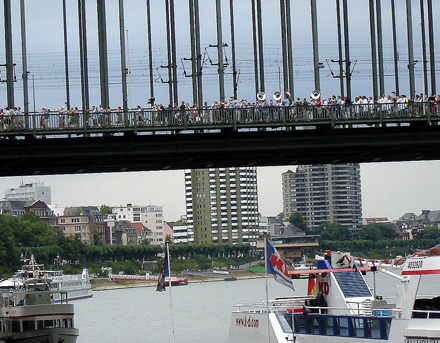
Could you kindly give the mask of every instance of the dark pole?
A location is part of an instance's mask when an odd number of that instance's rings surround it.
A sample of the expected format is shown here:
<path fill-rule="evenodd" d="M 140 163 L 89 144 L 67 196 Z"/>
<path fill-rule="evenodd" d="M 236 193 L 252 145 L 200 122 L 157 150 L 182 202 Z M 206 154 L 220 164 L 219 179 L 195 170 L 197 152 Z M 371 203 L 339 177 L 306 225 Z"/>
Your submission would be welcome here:
<path fill-rule="evenodd" d="M 348 16 L 348 9 L 347 0 L 342 0 L 343 2 L 344 31 L 345 53 L 346 76 L 347 97 L 351 100 L 351 66 L 349 48 L 349 37 Z"/>
<path fill-rule="evenodd" d="M 10 108 L 14 108 L 14 65 L 13 61 L 12 40 L 12 34 L 11 11 L 11 5 L 10 0 L 4 0 L 4 11 L 5 43 L 6 70 L 7 97 L 7 106 Z"/>
<path fill-rule="evenodd" d="M 381 4 L 381 0 L 376 0 L 376 8 L 377 30 L 377 45 L 378 61 L 379 83 L 379 90 L 381 94 L 385 93 L 384 77 L 383 54 L 382 29 L 382 25 Z"/>
<path fill-rule="evenodd" d="M 174 102 L 178 104 L 178 90 L 177 85 L 178 81 L 177 76 L 177 59 L 176 46 L 175 23 L 175 11 L 174 0 L 170 0 L 170 26 L 171 32 L 172 64 L 172 80 L 173 90 Z"/>
<path fill-rule="evenodd" d="M 370 24 L 370 38 L 371 50 L 372 72 L 373 95 L 373 99 L 376 100 L 377 98 L 377 91 L 378 93 L 377 84 L 377 74 L 376 45 L 375 24 L 374 1 L 375 0 L 369 0 L 369 4 Z"/>
<path fill-rule="evenodd" d="M 286 23 L 286 15 L 285 0 L 280 0 L 280 5 L 281 27 L 281 45 L 282 53 L 283 75 L 283 80 L 284 92 L 290 91 L 289 90 L 288 67 L 287 44 Z M 281 88 L 279 91 L 282 92 Z"/>
<path fill-rule="evenodd" d="M 338 55 L 339 73 L 340 89 L 340 93 L 341 97 L 344 97 L 344 92 L 345 92 L 344 88 L 343 65 L 342 41 L 341 19 L 340 0 L 336 0 L 336 6 L 337 24 L 338 46 Z"/>
<path fill-rule="evenodd" d="M 256 94 L 260 91 L 259 84 L 259 72 L 258 67 L 257 38 L 256 14 L 255 5 L 255 0 L 251 0 L 252 10 L 252 18 L 253 38 L 253 42 L 254 62 L 254 74 L 255 90 L 255 94 Z"/>
<path fill-rule="evenodd" d="M 88 72 L 88 63 L 87 59 L 88 55 L 87 50 L 86 21 L 85 0 L 78 0 L 79 11 L 78 15 L 79 19 L 79 32 L 80 54 L 81 76 L 81 81 L 82 103 L 82 109 L 84 113 L 89 109 L 89 95 Z"/>
<path fill-rule="evenodd" d="M 257 16 L 258 38 L 258 42 L 259 62 L 260 84 L 260 90 L 264 92 L 265 90 L 264 66 L 264 57 L 263 32 L 262 17 L 261 0 L 256 0 L 257 12 Z"/>
<path fill-rule="evenodd" d="M 219 86 L 219 93 L 220 101 L 225 101 L 224 84 L 224 76 L 223 53 L 223 48 L 222 29 L 221 6 L 221 0 L 216 0 L 216 14 L 217 36 L 217 48 L 218 64 Z"/>
<path fill-rule="evenodd" d="M 127 72 L 126 53 L 125 30 L 125 20 L 123 0 L 119 0 L 119 27 L 120 49 L 121 67 L 122 105 L 124 113 L 125 115 L 128 110 L 128 98 L 127 77 Z M 149 0 L 147 0 L 148 5 Z"/>
<path fill-rule="evenodd" d="M 201 53 L 200 32 L 200 28 L 199 7 L 198 0 L 192 0 L 194 1 L 195 25 L 195 37 L 197 64 L 197 82 L 198 96 L 199 106 L 203 106 L 203 101 L 202 78 L 202 57 Z"/>
<path fill-rule="evenodd" d="M 426 34 L 425 21 L 424 4 L 424 0 L 420 0 L 420 7 L 421 23 L 420 21 L 421 28 L 422 60 L 422 64 L 423 86 L 423 93 L 426 94 L 428 93 L 428 87 L 427 66 L 427 62 L 426 41 Z"/>
<path fill-rule="evenodd" d="M 291 13 L 290 0 L 285 0 L 286 26 L 287 43 L 288 75 L 288 87 L 287 91 L 290 93 L 292 98 L 294 98 L 294 91 L 293 68 L 293 55 L 292 40 L 291 17 Z"/>
<path fill-rule="evenodd" d="M 317 17 L 317 13 L 316 0 L 311 0 L 311 13 L 312 35 L 313 56 L 314 74 L 314 84 L 315 90 L 321 91 L 320 90 L 320 73 L 319 62 L 318 39 Z"/>
<path fill-rule="evenodd" d="M 22 57 L 22 66 L 23 72 L 22 70 L 23 90 L 23 110 L 25 117 L 25 124 L 26 128 L 29 128 L 29 116 L 28 118 L 29 110 L 28 85 L 27 57 L 26 36 L 26 26 L 25 24 L 26 20 L 24 0 L 20 0 L 20 6 L 21 28 L 21 35 Z"/>
<path fill-rule="evenodd" d="M 101 103 L 104 108 L 107 108 L 109 105 L 109 96 L 108 73 L 108 68 L 107 45 L 106 23 L 105 0 L 97 0 L 97 10 L 98 32 L 99 61 L 100 67 L 100 77 L 101 99 Z"/>
<path fill-rule="evenodd" d="M 436 85 L 435 64 L 435 56 L 433 26 L 432 0 L 427 0 L 427 4 L 428 24 L 428 33 L 429 45 L 430 61 L 431 83 L 431 92 L 432 94 L 436 94 Z"/>
<path fill-rule="evenodd" d="M 194 4 L 194 0 L 189 0 L 189 11 L 190 33 L 190 39 L 191 61 L 191 73 L 192 85 L 193 99 L 193 103 L 199 104 L 198 98 L 197 77 L 197 59 L 195 43 L 195 31 Z"/>
<path fill-rule="evenodd" d="M 232 69 L 233 70 L 232 74 L 233 92 L 233 96 L 235 100 L 236 100 L 238 96 L 237 91 L 237 77 L 236 62 L 235 41 L 235 32 L 234 11 L 234 0 L 230 0 L 230 19 L 231 39 Z"/>
<path fill-rule="evenodd" d="M 407 25 L 407 29 L 408 51 L 408 62 L 409 76 L 410 98 L 414 100 L 415 94 L 415 82 L 414 69 L 415 63 L 414 61 L 413 42 L 412 16 L 411 0 L 406 0 L 406 7 Z"/>
<path fill-rule="evenodd" d="M 172 76 L 171 47 L 171 43 L 170 22 L 170 0 L 165 0 L 166 10 L 166 16 L 167 38 L 167 59 L 168 63 L 167 67 L 168 71 L 168 77 L 169 99 L 169 103 L 172 107 L 174 103 L 173 98 L 173 93 L 172 80 L 171 82 Z"/>
<path fill-rule="evenodd" d="M 398 61 L 397 41 L 396 24 L 396 17 L 395 4 L 395 0 L 391 0 L 392 25 L 393 53 L 394 64 L 395 84 L 395 90 L 396 94 L 399 94 L 399 82 Z"/>
<path fill-rule="evenodd" d="M 69 77 L 69 73 L 68 52 L 68 44 L 67 23 L 67 15 L 66 4 L 66 0 L 63 0 L 63 22 L 64 44 L 64 63 L 65 67 L 66 99 L 66 109 L 69 110 L 70 108 L 70 92 Z"/>

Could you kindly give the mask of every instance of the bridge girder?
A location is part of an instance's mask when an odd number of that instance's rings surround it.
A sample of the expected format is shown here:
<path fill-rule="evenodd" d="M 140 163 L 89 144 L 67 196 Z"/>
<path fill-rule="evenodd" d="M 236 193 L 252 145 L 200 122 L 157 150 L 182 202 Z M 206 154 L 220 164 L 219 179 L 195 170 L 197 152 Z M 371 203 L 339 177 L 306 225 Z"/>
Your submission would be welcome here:
<path fill-rule="evenodd" d="M 264 166 L 364 162 L 408 161 L 413 160 L 432 160 L 440 158 L 440 125 L 421 125 L 416 124 L 407 126 L 351 128 L 342 129 L 324 125 L 311 129 L 298 130 L 238 132 L 231 130 L 223 130 L 217 133 L 158 135 L 137 135 L 133 133 L 127 133 L 123 136 L 113 136 L 37 139 L 30 135 L 22 139 L 0 139 L 0 176 L 94 173 L 130 171 L 167 170 L 202 168 L 251 166 Z"/>

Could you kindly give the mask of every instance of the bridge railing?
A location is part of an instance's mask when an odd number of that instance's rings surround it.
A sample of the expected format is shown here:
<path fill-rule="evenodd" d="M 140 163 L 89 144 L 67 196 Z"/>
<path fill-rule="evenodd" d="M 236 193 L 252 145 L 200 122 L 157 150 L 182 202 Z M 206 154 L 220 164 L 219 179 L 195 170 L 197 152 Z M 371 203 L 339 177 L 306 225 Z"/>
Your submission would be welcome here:
<path fill-rule="evenodd" d="M 411 103 L 381 104 L 365 104 L 313 106 L 265 107 L 231 108 L 218 109 L 208 108 L 182 110 L 178 109 L 156 110 L 148 109 L 123 111 L 113 110 L 106 112 L 88 112 L 60 113 L 59 112 L 0 115 L 0 134 L 30 133 L 39 134 L 50 132 L 56 133 L 65 131 L 76 132 L 97 132 L 133 130 L 137 131 L 160 130 L 167 131 L 174 130 L 225 127 L 231 127 L 235 129 L 242 127 L 287 126 L 308 126 L 322 124 L 341 125 L 347 123 L 397 122 L 410 121 L 414 118 L 426 118 L 429 122 L 435 118 L 440 121 L 440 105 L 431 105 L 427 103 Z"/>

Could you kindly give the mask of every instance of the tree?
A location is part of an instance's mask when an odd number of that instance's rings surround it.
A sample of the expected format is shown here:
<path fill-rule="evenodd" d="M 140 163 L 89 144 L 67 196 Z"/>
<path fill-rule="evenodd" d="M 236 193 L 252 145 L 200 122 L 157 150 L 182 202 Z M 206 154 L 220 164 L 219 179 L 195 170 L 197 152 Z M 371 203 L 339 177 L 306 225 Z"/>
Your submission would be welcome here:
<path fill-rule="evenodd" d="M 188 224 L 184 221 L 185 220 L 180 219 L 173 223 L 173 226 L 184 226 Z"/>
<path fill-rule="evenodd" d="M 351 234 L 350 230 L 346 227 L 336 223 L 322 222 L 319 227 L 310 231 L 311 234 L 321 235 L 321 241 L 347 241 L 351 239 Z"/>
<path fill-rule="evenodd" d="M 110 214 L 112 213 L 112 209 L 111 207 L 104 204 L 100 206 L 100 212 L 103 214 Z"/>
<path fill-rule="evenodd" d="M 434 226 L 426 226 L 422 231 L 417 234 L 417 238 L 430 239 L 436 239 L 440 237 L 440 230 L 438 227 Z"/>
<path fill-rule="evenodd" d="M 373 225 L 364 226 L 361 231 L 360 231 L 355 234 L 356 238 L 364 240 L 370 240 L 376 242 L 382 240 L 388 240 L 388 239 L 392 240 L 398 237 L 399 233 L 390 225 L 382 224 L 371 224 Z"/>
<path fill-rule="evenodd" d="M 291 224 L 296 226 L 305 232 L 308 233 L 309 230 L 302 214 L 298 212 L 295 212 L 289 216 L 288 220 Z"/>
<path fill-rule="evenodd" d="M 165 242 L 171 243 L 172 242 L 171 237 L 170 233 L 169 235 L 168 233 L 165 237 Z"/>

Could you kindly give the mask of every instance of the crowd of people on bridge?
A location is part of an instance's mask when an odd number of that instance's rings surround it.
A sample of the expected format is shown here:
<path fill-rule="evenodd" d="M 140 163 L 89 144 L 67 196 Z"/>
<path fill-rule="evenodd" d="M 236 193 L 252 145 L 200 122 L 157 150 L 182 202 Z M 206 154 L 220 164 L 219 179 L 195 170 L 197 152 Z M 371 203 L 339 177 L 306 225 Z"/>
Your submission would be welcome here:
<path fill-rule="evenodd" d="M 354 118 L 360 118 L 363 114 L 375 111 L 402 113 L 407 109 L 408 105 L 412 104 L 412 115 L 416 116 L 429 114 L 436 115 L 440 104 L 440 96 L 417 94 L 414 99 L 408 99 L 407 95 L 380 96 L 375 100 L 370 96 L 358 96 L 352 101 L 346 97 L 336 96 L 321 99 L 321 95 L 293 99 L 288 92 L 282 97 L 267 100 L 264 95 L 254 102 L 243 100 L 215 101 L 209 105 L 206 101 L 200 108 L 195 104 L 191 105 L 183 100 L 180 105 L 176 104 L 165 106 L 161 104 L 157 104 L 147 109 L 140 106 L 128 111 L 127 117 L 122 108 L 112 109 L 110 107 L 94 106 L 84 113 L 76 107 L 68 109 L 62 107 L 56 111 L 45 108 L 41 109 L 34 119 L 33 127 L 44 129 L 78 128 L 83 126 L 104 128 L 117 126 L 138 125 L 136 126 L 181 124 L 184 122 L 188 124 L 196 124 L 219 123 L 225 121 L 232 112 L 227 110 L 235 109 L 240 110 L 237 119 L 242 122 L 265 121 L 277 121 L 287 113 L 295 115 L 295 120 L 310 120 L 317 119 L 316 114 L 325 117 L 334 112 L 336 116 L 349 115 Z M 23 129 L 25 125 L 25 117 L 20 107 L 9 108 L 0 109 L 0 129 L 6 130 Z M 315 111 L 313 119 L 308 117 L 312 109 L 320 109 Z M 340 110 L 350 108 L 349 112 Z M 285 110 L 290 108 L 294 110 Z"/>

